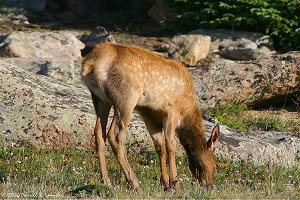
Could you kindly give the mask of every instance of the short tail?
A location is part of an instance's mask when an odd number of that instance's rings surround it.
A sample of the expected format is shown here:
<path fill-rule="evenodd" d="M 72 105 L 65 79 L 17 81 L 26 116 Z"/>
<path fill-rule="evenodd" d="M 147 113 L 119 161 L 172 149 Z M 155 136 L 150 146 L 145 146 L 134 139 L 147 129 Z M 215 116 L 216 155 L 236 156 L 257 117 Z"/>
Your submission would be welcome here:
<path fill-rule="evenodd" d="M 87 75 L 93 70 L 94 66 L 94 61 L 92 60 L 85 60 L 87 61 L 83 61 L 82 66 L 81 76 L 83 76 L 83 77 Z"/>

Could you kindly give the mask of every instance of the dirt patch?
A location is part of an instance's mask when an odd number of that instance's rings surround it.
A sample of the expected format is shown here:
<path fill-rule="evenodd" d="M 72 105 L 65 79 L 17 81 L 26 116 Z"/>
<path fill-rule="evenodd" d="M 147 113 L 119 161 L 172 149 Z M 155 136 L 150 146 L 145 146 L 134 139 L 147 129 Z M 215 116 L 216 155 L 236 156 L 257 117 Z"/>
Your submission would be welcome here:
<path fill-rule="evenodd" d="M 58 125 L 52 122 L 50 122 L 43 128 L 42 132 L 42 136 L 37 138 L 36 139 L 31 141 L 32 145 L 39 148 L 55 149 L 58 148 L 74 148 L 87 149 L 94 150 L 95 146 L 93 132 L 93 130 L 88 131 L 87 136 L 89 137 L 83 142 L 77 140 L 76 137 L 75 133 L 66 131 L 66 130 L 61 129 Z"/>

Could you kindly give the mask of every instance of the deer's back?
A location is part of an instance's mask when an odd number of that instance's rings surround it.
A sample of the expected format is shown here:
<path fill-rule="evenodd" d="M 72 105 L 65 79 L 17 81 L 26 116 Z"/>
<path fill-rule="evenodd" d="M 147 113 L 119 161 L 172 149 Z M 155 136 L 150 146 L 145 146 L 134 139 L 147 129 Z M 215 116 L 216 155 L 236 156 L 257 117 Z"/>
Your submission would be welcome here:
<path fill-rule="evenodd" d="M 171 109 L 182 114 L 190 108 L 195 106 L 196 102 L 195 94 L 192 79 L 184 66 L 174 61 L 168 60 L 151 52 L 135 47 L 106 43 L 97 46 L 84 60 L 82 70 L 82 78 L 92 92 L 104 101 L 119 103 L 130 101 L 135 97 L 137 107 L 143 107 L 167 112 Z"/>

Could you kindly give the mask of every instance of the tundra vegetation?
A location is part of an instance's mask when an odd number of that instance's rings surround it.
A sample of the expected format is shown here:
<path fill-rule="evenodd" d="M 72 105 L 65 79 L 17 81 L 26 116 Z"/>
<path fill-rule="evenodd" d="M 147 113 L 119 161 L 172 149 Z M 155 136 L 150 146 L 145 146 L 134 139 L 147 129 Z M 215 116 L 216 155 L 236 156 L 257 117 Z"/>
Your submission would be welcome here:
<path fill-rule="evenodd" d="M 128 189 L 128 186 L 125 177 L 122 172 L 110 149 L 106 153 L 109 172 L 113 186 L 111 187 L 99 183 L 100 175 L 97 156 L 95 152 L 91 151 L 70 149 L 39 149 L 28 147 L 17 148 L 5 147 L 1 147 L 0 152 L 0 177 L 1 181 L 0 194 L 1 198 L 65 198 L 169 198 L 193 198 L 197 199 L 218 198 L 239 198 L 260 199 L 264 198 L 279 199 L 297 199 L 300 194 L 300 169 L 297 167 L 291 168 L 287 168 L 269 163 L 259 166 L 255 165 L 251 162 L 234 161 L 218 157 L 218 164 L 215 176 L 215 185 L 212 189 L 208 189 L 198 186 L 189 169 L 188 165 L 188 161 L 182 150 L 178 151 L 176 161 L 178 165 L 178 171 L 180 184 L 180 188 L 176 193 L 170 192 L 165 192 L 159 184 L 160 180 L 160 170 L 158 157 L 153 147 L 147 149 L 133 150 L 128 151 L 128 158 L 140 182 L 140 184 L 144 192 L 140 194 Z"/>
<path fill-rule="evenodd" d="M 254 114 L 251 109 L 244 105 L 240 105 L 232 103 L 233 104 L 229 104 L 215 107 L 206 111 L 209 115 L 217 119 L 222 123 L 236 130 L 241 131 L 283 131 L 290 132 L 296 134 L 300 134 L 300 125 L 299 121 L 297 121 L 290 119 L 284 119 L 275 109 L 277 108 L 270 108 L 266 110 L 262 110 L 257 113 L 259 114 Z"/>
<path fill-rule="evenodd" d="M 206 199 L 211 198 L 226 199 L 238 198 L 261 199 L 267 198 L 274 199 L 298 199 L 300 195 L 300 170 L 299 166 L 287 168 L 269 162 L 262 165 L 256 165 L 250 161 L 236 161 L 226 158 L 217 155 L 217 165 L 215 175 L 215 185 L 209 189 L 200 187 L 190 171 L 187 157 L 181 147 L 176 153 L 176 161 L 180 186 L 177 192 L 165 192 L 160 183 L 160 169 L 159 158 L 156 153 L 153 145 L 136 147 L 132 144 L 127 146 L 128 160 L 137 176 L 141 187 L 144 192 L 139 194 L 131 190 L 110 147 L 105 152 L 108 173 L 111 179 L 112 187 L 100 183 L 101 176 L 96 152 L 82 149 L 38 149 L 26 144 L 21 147 L 15 147 L 13 143 L 11 147 L 0 147 L 0 199 L 15 198 L 45 198 L 49 199 L 88 198 L 167 198 L 185 198 Z M 277 47 L 284 50 L 289 49 L 298 50 L 300 42 L 299 13 L 299 1 L 293 0 L 280 0 L 276 1 L 264 0 L 255 0 L 247 1 L 241 0 L 225 1 L 165 0 L 173 3 L 178 10 L 178 15 L 174 21 L 165 21 L 165 28 L 180 28 L 180 31 L 202 27 L 240 29 L 263 32 L 271 35 L 275 40 Z M 295 120 L 287 120 L 278 115 L 276 108 L 271 108 L 258 114 L 253 113 L 251 108 L 243 105 L 229 104 L 204 111 L 224 124 L 239 131 L 281 131 L 288 132 L 300 136 L 300 124 L 299 117 Z M 29 11 L 21 9 L 11 8 L 0 6 L 0 14 L 7 14 L 11 13 L 28 15 Z M 42 25 L 36 24 L 31 24 L 23 27 L 12 25 L 11 29 L 17 30 L 40 29 Z M 300 96 L 296 96 L 294 100 L 295 110 L 300 111 Z M 130 23 L 126 25 L 126 30 L 144 31 Z M 8 22 L 0 21 L 0 31 L 7 29 Z M 115 13 L 115 19 L 126 18 L 127 13 Z M 101 18 L 111 18 L 112 16 L 106 15 Z M 43 27 L 43 31 L 48 31 L 47 27 Z"/>

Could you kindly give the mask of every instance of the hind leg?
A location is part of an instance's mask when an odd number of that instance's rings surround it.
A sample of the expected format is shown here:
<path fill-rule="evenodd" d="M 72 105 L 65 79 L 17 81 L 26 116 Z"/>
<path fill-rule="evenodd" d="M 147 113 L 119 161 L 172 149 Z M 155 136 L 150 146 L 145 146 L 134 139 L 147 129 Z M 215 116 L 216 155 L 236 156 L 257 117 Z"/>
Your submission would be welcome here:
<path fill-rule="evenodd" d="M 96 119 L 96 123 L 94 131 L 95 139 L 95 144 L 97 153 L 98 161 L 99 159 L 99 164 L 101 175 L 101 182 L 102 182 L 109 185 L 111 184 L 110 181 L 107 170 L 106 166 L 105 151 L 106 130 L 107 123 L 110 109 L 111 109 L 111 105 L 108 104 L 103 102 L 102 100 L 92 93 L 92 97 L 93 103 L 97 117 Z"/>
<path fill-rule="evenodd" d="M 123 107 L 114 106 L 114 116 L 108 135 L 108 139 L 117 160 L 118 161 L 125 176 L 127 181 L 132 188 L 138 190 L 136 191 L 141 191 L 140 186 L 137 178 L 135 174 L 129 164 L 125 147 L 124 142 L 126 129 L 130 121 L 131 116 L 134 106 L 134 105 L 130 106 L 121 106 Z"/>

